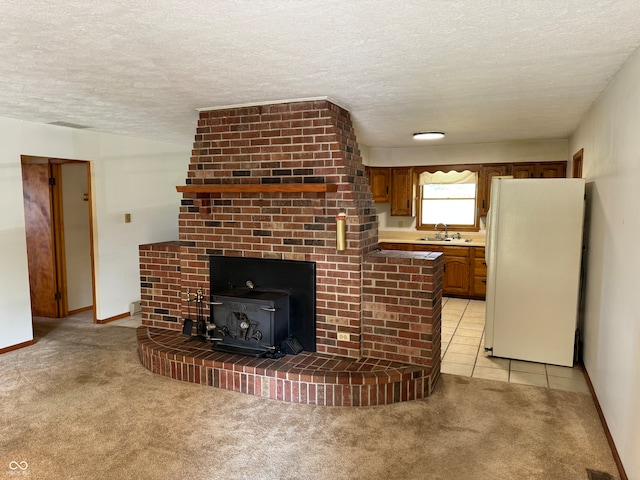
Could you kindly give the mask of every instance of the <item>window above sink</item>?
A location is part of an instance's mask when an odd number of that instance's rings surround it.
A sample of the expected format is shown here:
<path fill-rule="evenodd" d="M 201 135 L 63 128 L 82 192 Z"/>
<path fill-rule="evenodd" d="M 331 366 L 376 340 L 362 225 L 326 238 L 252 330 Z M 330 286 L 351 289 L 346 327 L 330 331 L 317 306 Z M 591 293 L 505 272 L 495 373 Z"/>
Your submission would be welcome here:
<path fill-rule="evenodd" d="M 420 230 L 432 230 L 436 231 L 444 225 L 443 234 L 452 229 L 466 231 L 478 231 L 479 227 L 476 212 L 478 188 L 478 172 L 469 170 L 458 171 L 454 170 L 445 171 L 439 170 L 437 171 L 424 171 L 418 175 L 418 212 L 416 228 Z M 434 238 L 433 241 L 448 241 L 441 238 Z"/>

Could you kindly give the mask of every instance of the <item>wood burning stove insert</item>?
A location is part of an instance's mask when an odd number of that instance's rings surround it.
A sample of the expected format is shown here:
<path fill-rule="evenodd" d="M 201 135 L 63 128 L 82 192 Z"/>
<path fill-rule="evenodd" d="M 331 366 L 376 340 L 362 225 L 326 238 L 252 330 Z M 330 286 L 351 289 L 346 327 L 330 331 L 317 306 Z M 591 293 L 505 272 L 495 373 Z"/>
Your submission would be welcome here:
<path fill-rule="evenodd" d="M 210 256 L 210 314 L 207 322 L 201 329 L 201 336 L 213 342 L 213 350 L 255 356 L 280 356 L 286 353 L 298 353 L 302 350 L 316 352 L 316 269 L 315 262 L 240 257 Z"/>
<path fill-rule="evenodd" d="M 252 288 L 238 288 L 214 293 L 211 298 L 211 306 L 212 312 L 210 325 L 215 326 L 210 331 L 210 338 L 213 343 L 213 350 L 257 356 L 278 356 L 282 351 L 281 343 L 288 338 L 289 306 L 289 294 L 285 292 L 271 291 L 257 291 Z"/>

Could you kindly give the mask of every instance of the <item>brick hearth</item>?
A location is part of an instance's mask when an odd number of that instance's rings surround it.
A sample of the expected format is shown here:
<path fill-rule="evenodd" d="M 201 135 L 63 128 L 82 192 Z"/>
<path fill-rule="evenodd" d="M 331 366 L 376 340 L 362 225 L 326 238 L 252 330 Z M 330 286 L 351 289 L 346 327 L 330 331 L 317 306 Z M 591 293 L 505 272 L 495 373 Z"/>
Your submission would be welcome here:
<path fill-rule="evenodd" d="M 183 319 L 189 315 L 184 291 L 202 289 L 209 296 L 209 255 L 239 256 L 312 261 L 316 263 L 316 352 L 267 362 L 273 377 L 309 389 L 311 384 L 339 390 L 342 398 L 353 398 L 355 390 L 340 385 L 355 385 L 363 379 L 352 368 L 373 368 L 377 385 L 390 385 L 408 393 L 371 401 L 373 387 L 367 387 L 366 401 L 360 393 L 356 404 L 386 403 L 429 395 L 440 372 L 440 310 L 442 260 L 440 254 L 377 252 L 377 217 L 348 111 L 326 100 L 223 109 L 201 112 L 185 185 L 177 187 L 183 195 L 179 217 L 179 241 L 140 246 L 140 259 L 143 325 L 139 333 L 140 352 L 144 365 L 155 370 L 171 355 L 181 364 L 204 368 L 205 372 L 194 376 L 201 383 L 242 391 L 243 387 L 216 380 L 237 371 L 253 377 L 253 393 L 264 395 L 263 383 L 257 393 L 254 382 L 271 376 L 244 370 L 249 360 L 234 359 L 232 368 L 228 358 L 217 367 L 214 353 L 210 364 L 205 366 L 199 350 L 190 357 L 181 350 L 167 351 L 168 345 L 141 340 L 159 336 L 164 330 L 184 342 L 180 333 Z M 288 368 L 302 361 L 310 361 L 323 381 L 288 378 Z M 347 214 L 347 249 L 336 251 L 336 216 L 341 210 Z M 162 371 L 177 379 L 184 366 L 166 369 Z M 353 366 L 339 371 L 320 366 L 334 363 Z M 310 403 L 336 404 L 336 393 L 330 403 L 319 401 L 318 393 Z M 301 397 L 282 396 L 285 401 L 301 401 Z M 269 388 L 267 397 L 281 398 Z M 421 393 L 408 394 L 418 388 Z"/>
<path fill-rule="evenodd" d="M 141 360 L 144 366 L 155 373 L 175 379 L 293 403 L 314 404 L 324 406 L 367 406 L 382 405 L 423 398 L 431 391 L 431 383 L 435 381 L 429 368 L 370 358 L 351 359 L 323 354 L 303 352 L 297 355 L 288 355 L 278 360 L 247 357 L 211 351 L 210 345 L 197 342 L 185 342 L 185 337 L 173 330 L 150 327 L 140 327 L 137 332 L 137 338 Z"/>

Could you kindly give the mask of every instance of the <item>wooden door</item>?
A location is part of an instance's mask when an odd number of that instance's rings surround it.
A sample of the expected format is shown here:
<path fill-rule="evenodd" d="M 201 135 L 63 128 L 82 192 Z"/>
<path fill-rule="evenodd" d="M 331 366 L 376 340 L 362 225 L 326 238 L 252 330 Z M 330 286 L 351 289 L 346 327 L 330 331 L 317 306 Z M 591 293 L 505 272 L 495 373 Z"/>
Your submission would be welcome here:
<path fill-rule="evenodd" d="M 58 286 L 58 274 L 56 262 L 56 251 L 53 212 L 53 199 L 50 182 L 52 177 L 51 166 L 47 164 L 22 164 L 22 170 L 26 236 L 32 312 L 34 316 L 52 317 L 56 318 L 60 316 L 60 298 Z"/>
<path fill-rule="evenodd" d="M 64 251 L 62 247 L 62 231 L 59 225 L 61 214 L 59 190 L 53 188 L 59 180 L 60 166 L 40 162 L 40 163 L 22 163 L 22 179 L 28 266 L 29 272 L 29 284 L 31 300 L 31 314 L 35 316 L 58 318 L 67 315 L 65 298 L 61 291 L 64 285 L 64 269 L 61 264 L 64 260 Z"/>

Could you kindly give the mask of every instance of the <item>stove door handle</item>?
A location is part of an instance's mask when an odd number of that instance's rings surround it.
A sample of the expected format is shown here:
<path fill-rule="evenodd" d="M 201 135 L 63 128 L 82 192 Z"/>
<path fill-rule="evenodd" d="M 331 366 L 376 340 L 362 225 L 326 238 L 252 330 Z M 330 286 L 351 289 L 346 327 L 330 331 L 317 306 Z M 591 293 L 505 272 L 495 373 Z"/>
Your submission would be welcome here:
<path fill-rule="evenodd" d="M 264 307 L 260 307 L 261 310 L 271 312 L 275 312 L 276 310 L 276 308 L 272 307 L 268 307 L 262 306 Z"/>

